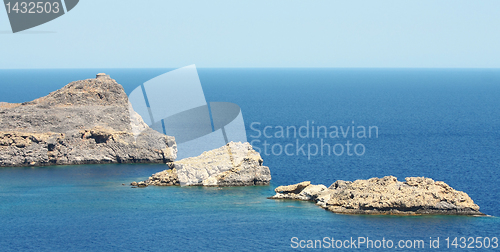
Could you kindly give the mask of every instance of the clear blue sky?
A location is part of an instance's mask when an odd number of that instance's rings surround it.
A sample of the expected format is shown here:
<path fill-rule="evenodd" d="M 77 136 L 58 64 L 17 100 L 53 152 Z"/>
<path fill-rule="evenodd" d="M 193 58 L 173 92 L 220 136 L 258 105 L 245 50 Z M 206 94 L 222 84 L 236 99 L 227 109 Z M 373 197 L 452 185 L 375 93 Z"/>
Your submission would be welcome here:
<path fill-rule="evenodd" d="M 195 64 L 199 67 L 481 67 L 500 68 L 500 1 L 421 0 L 415 1 L 390 0 L 343 1 L 323 0 L 154 0 L 140 1 L 118 0 L 80 0 L 79 4 L 71 11 L 58 19 L 24 32 L 12 35 L 5 9 L 0 9 L 0 69 L 11 68 L 106 68 L 179 67 Z"/>

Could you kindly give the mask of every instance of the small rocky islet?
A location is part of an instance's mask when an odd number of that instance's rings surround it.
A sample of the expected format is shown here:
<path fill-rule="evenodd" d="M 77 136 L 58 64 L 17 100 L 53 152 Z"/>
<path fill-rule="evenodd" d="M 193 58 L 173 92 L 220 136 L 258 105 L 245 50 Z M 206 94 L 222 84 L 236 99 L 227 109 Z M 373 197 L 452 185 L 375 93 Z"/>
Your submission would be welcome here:
<path fill-rule="evenodd" d="M 286 186 L 280 186 L 275 189 L 276 195 L 268 198 L 277 200 L 284 199 L 311 201 L 331 212 L 343 214 L 367 214 L 390 215 L 458 215 L 481 216 L 486 215 L 479 211 L 479 207 L 465 192 L 457 191 L 444 182 L 422 177 L 407 177 L 403 183 L 393 176 L 387 176 L 382 178 L 373 178 L 366 180 L 347 181 L 339 180 L 328 187 L 321 185 L 313 185 L 308 181 Z"/>
<path fill-rule="evenodd" d="M 263 160 L 258 152 L 256 152 L 248 142 L 244 143 L 238 142 L 231 142 L 220 148 L 205 152 L 199 156 L 188 158 L 166 164 L 171 168 L 152 175 L 148 180 L 140 182 L 132 182 L 131 186 L 145 187 L 149 185 L 164 186 L 180 185 L 185 186 L 215 186 L 219 187 L 228 186 L 240 186 L 269 185 L 271 178 L 269 167 L 263 165 Z"/>
<path fill-rule="evenodd" d="M 95 79 L 75 81 L 48 95 L 29 102 L 19 103 L 10 103 L 0 102 L 0 167 L 120 163 L 165 163 L 169 168 L 154 174 L 145 181 L 131 183 L 132 187 L 161 186 L 239 186 L 270 185 L 271 175 L 269 168 L 263 165 L 263 161 L 259 153 L 255 151 L 249 143 L 231 142 L 217 149 L 205 152 L 199 156 L 175 161 L 177 154 L 177 146 L 174 137 L 162 134 L 150 128 L 133 109 L 122 86 L 105 74 L 98 74 Z M 287 186 L 280 186 L 275 189 L 276 195 L 269 198 L 277 200 L 285 199 L 311 201 L 332 212 L 346 214 L 385 214 L 408 215 L 436 214 L 457 215 L 484 215 L 479 208 L 466 193 L 455 190 L 445 183 L 422 177 L 410 177 L 401 182 L 391 175 L 383 178 L 372 178 L 367 180 L 345 181 L 340 180 L 327 187 L 323 185 L 313 185 L 309 181 Z"/>

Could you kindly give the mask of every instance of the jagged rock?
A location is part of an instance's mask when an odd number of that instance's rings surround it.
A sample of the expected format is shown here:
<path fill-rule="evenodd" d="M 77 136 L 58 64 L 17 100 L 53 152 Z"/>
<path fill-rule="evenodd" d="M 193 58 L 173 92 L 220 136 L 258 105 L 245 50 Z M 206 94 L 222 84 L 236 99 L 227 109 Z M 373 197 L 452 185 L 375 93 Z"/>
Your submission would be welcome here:
<path fill-rule="evenodd" d="M 353 182 L 339 180 L 334 183 L 328 188 L 322 185 L 311 185 L 309 181 L 286 187 L 281 186 L 276 189 L 277 194 L 269 198 L 274 199 L 287 199 L 306 200 L 313 201 L 320 206 L 328 210 L 336 213 L 353 214 L 399 214 L 403 215 L 426 214 L 476 215 L 484 215 L 479 210 L 479 206 L 475 204 L 471 198 L 465 193 L 455 190 L 445 183 L 440 181 L 435 181 L 429 178 L 419 177 L 408 177 L 405 182 L 399 182 L 395 176 L 387 176 L 382 178 L 373 178 L 366 180 L 357 180 Z"/>
<path fill-rule="evenodd" d="M 164 186 L 180 185 L 177 174 L 177 170 L 175 168 L 162 171 L 152 175 L 148 180 L 147 180 L 143 182 L 149 185 Z"/>
<path fill-rule="evenodd" d="M 350 181 L 338 180 L 328 187 L 328 189 L 334 189 L 332 190 L 339 189 L 343 189 L 345 188 L 353 182 Z"/>
<path fill-rule="evenodd" d="M 177 151 L 174 137 L 164 135 L 149 128 L 138 114 L 134 112 L 122 87 L 114 80 L 105 75 L 95 79 L 90 79 L 72 82 L 61 89 L 53 92 L 46 96 L 32 101 L 19 104 L 7 103 L 0 103 L 0 166 L 58 165 L 77 164 L 110 163 L 162 163 L 175 161 Z"/>
<path fill-rule="evenodd" d="M 310 181 L 306 181 L 292 185 L 284 186 L 280 186 L 275 189 L 276 194 L 277 193 L 288 194 L 293 194 L 300 193 L 303 189 L 311 184 Z"/>
<path fill-rule="evenodd" d="M 311 185 L 309 181 L 305 181 L 300 183 L 292 185 L 286 186 L 280 186 L 275 189 L 276 195 L 270 198 L 277 199 L 288 199 L 305 200 L 303 201 L 311 200 L 315 200 L 318 195 L 322 192 L 327 189 L 325 185 Z"/>
<path fill-rule="evenodd" d="M 186 158 L 169 164 L 172 168 L 152 175 L 149 179 L 143 182 L 149 185 L 169 186 L 170 185 L 203 186 L 240 186 L 263 185 L 268 185 L 271 179 L 270 171 L 268 167 L 262 165 L 263 161 L 259 153 L 253 150 L 252 146 L 248 143 L 235 142 L 231 142 L 220 148 L 206 152 L 197 157 Z"/>

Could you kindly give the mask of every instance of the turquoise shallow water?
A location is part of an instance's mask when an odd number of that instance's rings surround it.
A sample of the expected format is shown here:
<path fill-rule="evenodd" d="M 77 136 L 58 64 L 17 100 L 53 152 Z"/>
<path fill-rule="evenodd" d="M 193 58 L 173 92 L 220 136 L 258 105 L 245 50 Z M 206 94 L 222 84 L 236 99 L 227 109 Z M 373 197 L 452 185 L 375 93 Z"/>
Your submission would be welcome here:
<path fill-rule="evenodd" d="M 276 186 L 308 180 L 328 185 L 339 179 L 350 180 L 393 175 L 402 180 L 408 176 L 424 176 L 444 181 L 456 189 L 467 192 L 486 214 L 500 216 L 499 205 L 500 133 L 500 70 L 476 70 L 314 69 L 200 69 L 199 73 L 207 100 L 233 102 L 241 106 L 249 140 L 260 140 L 254 146 L 263 148 L 262 143 L 286 145 L 295 142 L 296 138 L 253 138 L 256 132 L 250 128 L 251 123 L 259 122 L 261 131 L 264 126 L 301 126 L 313 121 L 318 125 L 350 126 L 354 120 L 356 125 L 377 125 L 380 137 L 369 139 L 323 139 L 333 144 L 349 140 L 364 144 L 367 152 L 361 156 L 339 156 L 267 155 L 263 152 L 264 164 L 270 167 L 273 178 L 271 186 L 234 188 L 166 187 L 131 188 L 121 185 L 147 178 L 151 174 L 166 168 L 162 165 L 106 165 L 0 169 L 0 247 L 6 251 L 98 251 L 109 250 L 182 251 L 205 250 L 220 251 L 291 250 L 291 237 L 307 240 L 331 237 L 342 240 L 361 237 L 373 239 L 410 240 L 423 239 L 427 251 L 429 238 L 440 237 L 441 248 L 446 245 L 445 237 L 499 237 L 500 223 L 497 217 L 421 216 L 415 217 L 387 216 L 339 215 L 328 212 L 308 202 L 267 200 Z M 21 102 L 34 99 L 77 79 L 91 78 L 98 72 L 107 72 L 130 92 L 139 84 L 168 70 L 164 69 L 129 69 L 85 70 L 0 70 L 1 85 L 5 92 L 0 93 L 0 101 Z M 298 139 L 310 144 L 319 143 L 320 139 Z M 393 251 L 408 251 L 393 247 Z"/>

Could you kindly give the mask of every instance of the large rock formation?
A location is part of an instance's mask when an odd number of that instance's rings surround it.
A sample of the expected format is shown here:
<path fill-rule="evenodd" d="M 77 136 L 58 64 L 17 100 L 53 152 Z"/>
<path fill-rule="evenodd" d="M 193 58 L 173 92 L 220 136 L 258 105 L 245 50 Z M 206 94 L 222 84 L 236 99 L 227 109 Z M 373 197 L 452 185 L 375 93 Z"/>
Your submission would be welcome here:
<path fill-rule="evenodd" d="M 170 169 L 154 174 L 145 181 L 131 184 L 135 186 L 156 185 L 161 186 L 177 185 L 196 186 L 239 186 L 268 185 L 271 179 L 270 171 L 268 167 L 262 165 L 263 161 L 259 153 L 255 151 L 249 143 L 231 142 L 220 148 L 206 152 L 197 157 L 186 158 L 169 164 Z"/>
<path fill-rule="evenodd" d="M 141 117 L 133 111 L 123 87 L 106 75 L 100 75 L 95 79 L 90 79 L 72 82 L 61 89 L 41 98 L 20 104 L 0 103 L 0 166 L 54 165 L 106 163 L 134 163 L 138 162 L 151 163 L 164 163 L 174 161 L 177 153 L 175 139 L 152 130 L 143 122 Z"/>
<path fill-rule="evenodd" d="M 353 182 L 340 180 L 327 187 L 323 185 L 311 185 L 309 181 L 289 186 L 280 186 L 275 189 L 276 195 L 270 199 L 290 199 L 312 201 L 324 208 L 335 213 L 354 214 L 398 214 L 402 215 L 431 214 L 472 215 L 483 215 L 479 210 L 479 206 L 465 193 L 454 189 L 445 183 L 422 177 L 408 177 L 405 182 L 399 182 L 395 176 L 387 176 L 382 178 L 373 178 L 366 180 L 357 180 Z"/>

